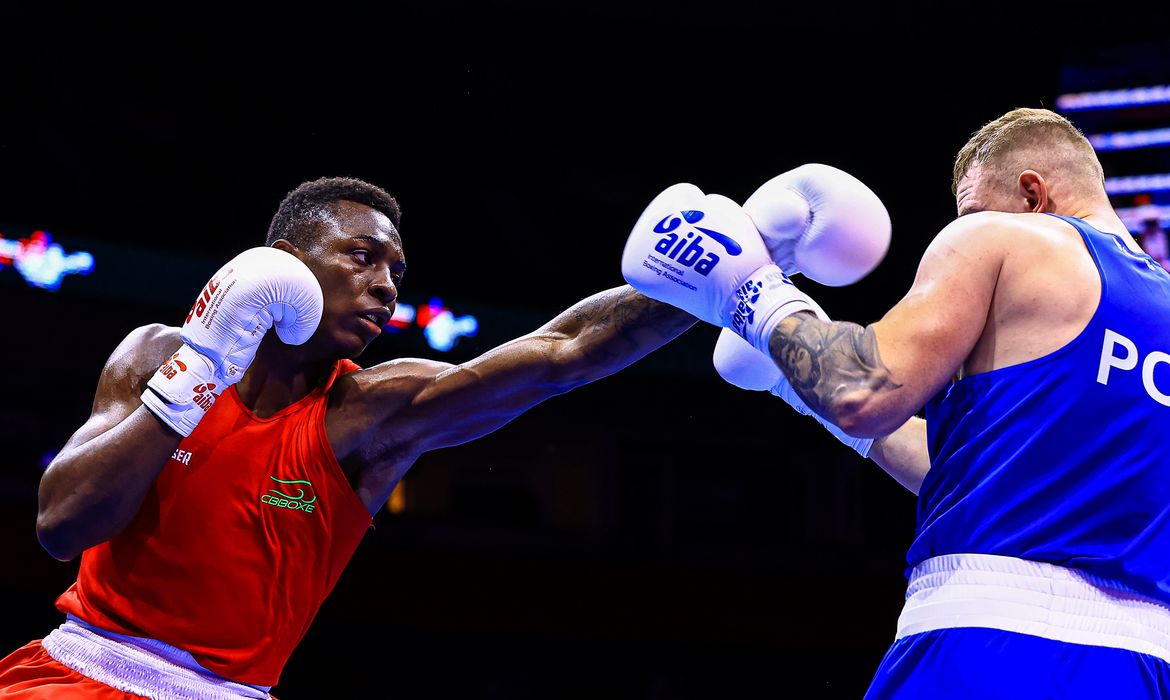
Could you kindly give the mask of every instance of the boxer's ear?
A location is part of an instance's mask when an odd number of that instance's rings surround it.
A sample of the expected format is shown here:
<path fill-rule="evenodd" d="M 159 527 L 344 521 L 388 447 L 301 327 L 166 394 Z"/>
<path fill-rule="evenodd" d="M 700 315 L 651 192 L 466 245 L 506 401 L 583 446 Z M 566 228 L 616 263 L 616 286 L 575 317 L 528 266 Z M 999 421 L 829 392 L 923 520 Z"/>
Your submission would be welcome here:
<path fill-rule="evenodd" d="M 305 258 L 303 251 L 286 239 L 278 239 L 272 243 L 270 247 L 278 249 L 293 255 L 304 262 Z"/>
<path fill-rule="evenodd" d="M 1018 178 L 1018 188 L 1019 196 L 1023 197 L 1028 211 L 1038 213 L 1049 211 L 1049 197 L 1048 184 L 1040 174 L 1033 170 L 1024 170 Z"/>

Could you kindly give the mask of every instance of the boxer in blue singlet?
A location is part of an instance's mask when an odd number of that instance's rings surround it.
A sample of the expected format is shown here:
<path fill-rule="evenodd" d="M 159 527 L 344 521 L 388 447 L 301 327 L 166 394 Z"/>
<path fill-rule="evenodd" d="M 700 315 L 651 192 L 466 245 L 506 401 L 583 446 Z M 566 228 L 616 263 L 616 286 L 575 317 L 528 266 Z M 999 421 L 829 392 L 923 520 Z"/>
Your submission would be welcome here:
<path fill-rule="evenodd" d="M 852 436 L 877 438 L 861 448 L 919 496 L 917 532 L 907 557 L 909 586 L 895 641 L 881 662 L 865 699 L 1146 699 L 1170 697 L 1170 448 L 1170 275 L 1141 250 L 1109 203 L 1098 158 L 1082 133 L 1066 119 L 1046 109 L 1016 109 L 983 126 L 957 154 L 953 184 L 959 217 L 941 231 L 925 252 L 911 290 L 881 320 L 868 326 L 824 321 L 807 312 L 791 314 L 772 331 L 767 349 L 784 376 L 778 395 Z M 742 356 L 722 357 L 721 373 Z"/>

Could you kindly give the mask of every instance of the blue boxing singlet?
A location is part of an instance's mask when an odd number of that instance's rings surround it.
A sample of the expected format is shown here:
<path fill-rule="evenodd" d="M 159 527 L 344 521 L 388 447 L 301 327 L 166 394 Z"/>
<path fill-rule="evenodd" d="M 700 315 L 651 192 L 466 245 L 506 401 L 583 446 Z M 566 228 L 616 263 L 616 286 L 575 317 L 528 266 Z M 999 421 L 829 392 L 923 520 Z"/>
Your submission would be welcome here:
<path fill-rule="evenodd" d="M 1170 307 L 1170 275 L 1147 255 L 1133 252 L 1117 236 L 1098 231 L 1080 219 L 1059 216 L 1079 231 L 1099 271 L 1102 284 L 1099 306 L 1085 329 L 1067 345 L 1044 357 L 965 378 L 945 388 L 925 406 L 931 467 L 920 489 L 916 537 L 906 556 L 910 568 L 934 556 L 967 553 L 1005 556 L 1068 567 L 1117 584 L 1170 605 Z"/>
<path fill-rule="evenodd" d="M 1164 700 L 1170 696 L 1170 490 L 1170 457 L 1161 444 L 1170 422 L 1170 275 L 1148 256 L 1128 249 L 1119 237 L 1098 231 L 1079 219 L 1058 216 L 1078 230 L 1100 274 L 1102 295 L 1090 322 L 1073 341 L 1045 357 L 961 379 L 942 391 L 925 406 L 931 467 L 920 489 L 917 536 L 908 553 L 907 592 L 894 643 L 880 662 L 864 700 L 964 700 L 1052 698 L 1062 700 Z"/>

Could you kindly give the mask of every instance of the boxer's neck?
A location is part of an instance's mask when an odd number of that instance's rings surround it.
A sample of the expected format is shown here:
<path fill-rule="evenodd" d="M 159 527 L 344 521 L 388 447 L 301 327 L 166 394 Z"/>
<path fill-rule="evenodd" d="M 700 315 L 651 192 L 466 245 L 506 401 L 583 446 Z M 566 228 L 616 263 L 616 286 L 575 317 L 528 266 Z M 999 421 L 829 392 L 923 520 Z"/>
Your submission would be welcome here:
<path fill-rule="evenodd" d="M 1128 246 L 1136 251 L 1141 251 L 1130 235 L 1126 226 L 1107 200 L 1099 200 L 1095 198 L 1081 201 L 1070 202 L 1068 206 L 1058 209 L 1055 213 L 1074 217 L 1085 221 L 1098 230 L 1107 233 L 1111 233 L 1120 237 Z"/>
<path fill-rule="evenodd" d="M 245 406 L 262 418 L 270 416 L 304 397 L 326 379 L 336 361 L 311 357 L 311 349 L 304 346 L 293 346 L 281 343 L 274 333 L 270 333 L 260 344 L 255 359 L 237 386 L 237 392 Z"/>

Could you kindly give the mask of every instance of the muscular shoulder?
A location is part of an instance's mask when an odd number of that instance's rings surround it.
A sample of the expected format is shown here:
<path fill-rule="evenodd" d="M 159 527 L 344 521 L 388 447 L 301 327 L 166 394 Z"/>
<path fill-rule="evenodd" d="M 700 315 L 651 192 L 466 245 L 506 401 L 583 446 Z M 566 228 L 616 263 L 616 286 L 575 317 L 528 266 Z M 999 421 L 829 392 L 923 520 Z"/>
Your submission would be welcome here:
<path fill-rule="evenodd" d="M 1006 247 L 1013 237 L 1017 238 L 1024 224 L 1019 215 L 988 211 L 969 214 L 957 218 L 942 229 L 931 243 L 929 250 L 956 248 L 971 251 L 992 252 Z"/>
<path fill-rule="evenodd" d="M 338 407 L 372 402 L 382 407 L 408 402 L 442 373 L 453 370 L 456 366 L 442 362 L 418 358 L 400 358 L 367 368 L 360 369 L 338 378 L 331 392 L 332 403 Z"/>
<path fill-rule="evenodd" d="M 930 243 L 922 256 L 915 282 L 915 287 L 939 282 L 954 283 L 957 277 L 980 279 L 993 284 L 1008 249 L 1016 223 L 1006 215 L 995 212 L 981 212 L 966 215 L 955 219 L 941 230 Z"/>
<path fill-rule="evenodd" d="M 989 331 L 979 341 L 964 364 L 964 374 L 973 374 L 1013 365 L 1047 355 L 1066 344 L 1082 331 L 1097 307 L 1101 287 L 1098 272 L 1077 230 L 1060 218 L 1034 213 L 1009 214 L 981 213 L 962 218 L 981 217 L 980 228 L 993 238 L 999 261 L 995 276 L 995 290 L 986 321 Z"/>
<path fill-rule="evenodd" d="M 127 347 L 146 354 L 156 353 L 160 355 L 168 355 L 173 353 L 175 348 L 182 344 L 180 333 L 180 328 L 159 323 L 154 323 L 138 327 L 131 331 L 122 342 L 119 347 Z"/>
<path fill-rule="evenodd" d="M 95 412 L 118 410 L 115 406 L 135 406 L 150 377 L 170 354 L 174 353 L 182 343 L 178 328 L 157 324 L 150 324 L 135 329 L 128 334 L 111 353 L 102 371 L 95 397 Z"/>
<path fill-rule="evenodd" d="M 1058 218 L 1039 213 L 1010 213 L 988 211 L 970 214 L 957 218 L 940 232 L 934 241 L 943 245 L 961 245 L 967 248 L 990 251 L 999 250 L 1008 252 L 1031 246 L 1063 245 L 1080 239 L 1075 230 L 1067 223 Z"/>
<path fill-rule="evenodd" d="M 989 211 L 969 214 L 958 218 L 943 228 L 927 248 L 922 263 L 927 272 L 934 268 L 944 269 L 957 264 L 969 269 L 980 269 L 989 274 L 998 277 L 1005 264 L 1017 267 L 1054 262 L 1054 256 L 1064 253 L 1076 254 L 1083 247 L 1075 229 L 1060 219 L 1042 214 L 993 212 Z"/>
<path fill-rule="evenodd" d="M 148 377 L 167 357 L 173 354 L 183 342 L 177 327 L 156 323 L 151 323 L 132 330 L 117 347 L 109 358 L 131 363 L 138 369 L 134 371 Z"/>
<path fill-rule="evenodd" d="M 389 386 L 400 385 L 409 386 L 416 383 L 429 381 L 442 372 L 452 369 L 456 366 L 449 363 L 419 358 L 400 358 L 349 373 L 344 376 L 367 386 Z"/>
<path fill-rule="evenodd" d="M 344 460 L 360 453 L 361 459 L 371 463 L 378 461 L 383 452 L 399 447 L 398 443 L 410 440 L 399 431 L 387 429 L 441 373 L 454 370 L 455 366 L 446 363 L 414 358 L 403 358 L 347 373 L 336 380 L 330 392 L 326 422 L 330 440 L 339 459 Z"/>

